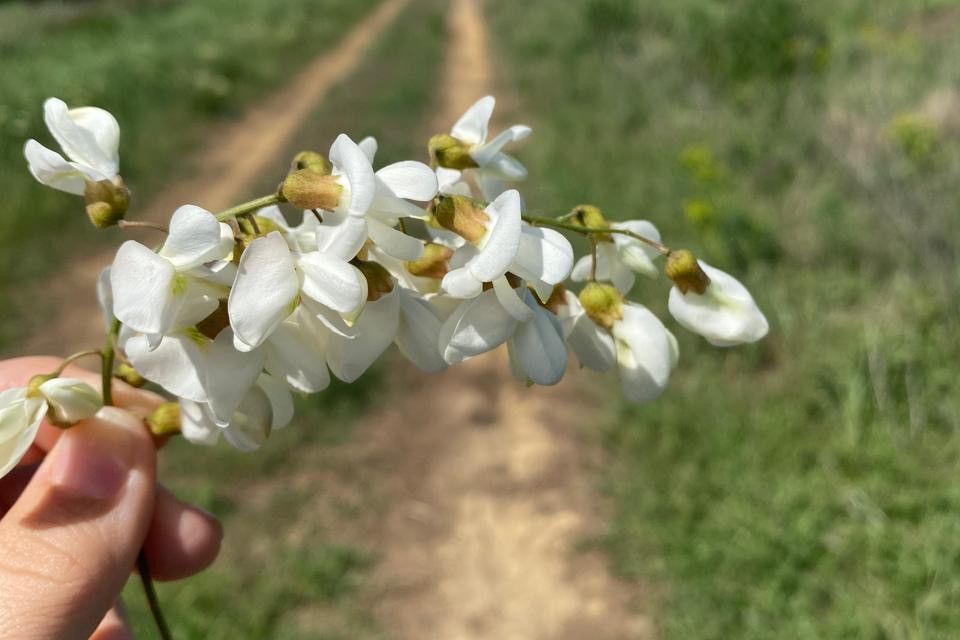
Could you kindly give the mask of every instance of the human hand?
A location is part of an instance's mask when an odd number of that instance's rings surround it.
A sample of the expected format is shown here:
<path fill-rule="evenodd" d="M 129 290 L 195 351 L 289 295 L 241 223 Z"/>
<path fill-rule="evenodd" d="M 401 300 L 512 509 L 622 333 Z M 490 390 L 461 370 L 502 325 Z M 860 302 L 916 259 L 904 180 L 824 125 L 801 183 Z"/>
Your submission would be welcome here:
<path fill-rule="evenodd" d="M 218 554 L 222 533 L 221 526 L 210 514 L 180 501 L 156 482 L 156 445 L 141 419 L 162 401 L 160 397 L 114 380 L 115 407 L 105 407 L 94 417 L 64 431 L 44 422 L 32 447 L 16 469 L 0 481 L 0 637 L 28 640 L 41 638 L 115 640 L 133 637 L 122 615 L 118 598 L 142 548 L 146 551 L 153 577 L 159 580 L 181 579 L 205 569 Z M 50 357 L 25 357 L 0 362 L 0 389 L 25 385 L 33 375 L 54 370 L 61 361 Z M 73 366 L 64 373 L 99 387 L 99 376 Z"/>

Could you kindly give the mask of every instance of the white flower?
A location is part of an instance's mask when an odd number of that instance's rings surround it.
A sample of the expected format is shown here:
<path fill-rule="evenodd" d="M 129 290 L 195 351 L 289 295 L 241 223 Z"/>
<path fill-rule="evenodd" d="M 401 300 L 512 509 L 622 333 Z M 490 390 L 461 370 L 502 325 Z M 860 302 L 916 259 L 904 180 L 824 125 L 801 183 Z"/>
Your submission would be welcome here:
<path fill-rule="evenodd" d="M 451 130 L 451 136 L 467 144 L 470 156 L 478 166 L 476 170 L 477 178 L 485 199 L 493 199 L 503 191 L 502 181 L 518 181 L 527 178 L 527 170 L 521 163 L 511 156 L 502 152 L 503 147 L 509 143 L 524 140 L 531 132 L 530 127 L 523 125 L 514 125 L 487 141 L 489 125 L 495 105 L 495 97 L 485 96 L 472 105 L 454 125 Z M 443 180 L 449 188 L 456 184 L 451 175 Z"/>
<path fill-rule="evenodd" d="M 567 291 L 560 315 L 567 343 L 582 365 L 598 372 L 608 371 L 617 365 L 623 393 L 628 400 L 639 403 L 648 402 L 659 396 L 666 387 L 672 370 L 677 363 L 678 351 L 676 339 L 655 315 L 642 305 L 627 302 L 620 305 L 619 318 L 613 322 L 609 331 L 594 322 L 586 313 L 577 296 Z"/>
<path fill-rule="evenodd" d="M 596 280 L 610 282 L 622 293 L 627 294 L 635 283 L 635 272 L 651 277 L 656 277 L 658 272 L 653 260 L 660 255 L 654 248 L 636 239 L 623 234 L 610 234 L 613 242 L 599 242 L 597 246 L 597 257 Z M 660 242 L 660 234 L 653 224 L 644 220 L 632 220 L 618 223 L 611 223 L 610 228 L 627 230 L 655 241 Z M 570 278 L 578 282 L 590 280 L 593 263 L 593 256 L 589 254 L 577 261 Z"/>
<path fill-rule="evenodd" d="M 126 326 L 135 331 L 148 335 L 151 346 L 156 347 L 164 335 L 174 328 L 179 314 L 186 303 L 199 297 L 205 299 L 207 312 L 195 321 L 201 319 L 216 309 L 221 287 L 204 279 L 211 273 L 203 269 L 204 264 L 223 259 L 231 253 L 234 242 L 231 227 L 217 221 L 213 214 L 196 206 L 186 205 L 178 209 L 171 219 L 169 236 L 158 253 L 135 241 L 126 241 L 118 250 L 110 271 L 112 293 L 113 313 Z"/>
<path fill-rule="evenodd" d="M 523 222 L 521 229 L 520 243 L 516 255 L 509 268 L 510 272 L 527 281 L 537 293 L 539 298 L 545 302 L 552 292 L 555 285 L 560 284 L 570 275 L 574 257 L 573 249 L 569 241 L 560 233 L 552 229 L 535 227 Z"/>
<path fill-rule="evenodd" d="M 284 384 L 268 375 L 259 375 L 255 385 L 249 388 L 235 409 L 230 419 L 224 426 L 211 418 L 209 406 L 185 399 L 180 399 L 181 431 L 186 440 L 197 444 L 214 445 L 222 435 L 233 447 L 246 452 L 254 451 L 264 444 L 272 431 L 285 427 L 292 420 L 294 408 L 291 395 Z"/>
<path fill-rule="evenodd" d="M 119 172 L 119 126 L 115 118 L 107 111 L 94 107 L 84 107 L 69 109 L 63 101 L 56 98 L 50 98 L 44 102 L 44 119 L 47 126 L 69 160 L 32 139 L 25 144 L 24 153 L 31 173 L 40 183 L 72 194 L 83 195 L 86 181 L 116 180 Z"/>
<path fill-rule="evenodd" d="M 422 298 L 394 282 L 393 289 L 376 300 L 368 302 L 352 327 L 343 336 L 331 332 L 326 341 L 326 359 L 331 370 L 336 377 L 346 382 L 353 382 L 363 374 L 391 344 L 396 344 L 403 355 L 420 368 L 428 372 L 437 372 L 446 368 L 446 363 L 440 356 L 437 343 L 441 322 L 430 306 Z"/>
<path fill-rule="evenodd" d="M 499 300 L 495 289 L 489 289 L 476 297 L 461 302 L 450 314 L 441 326 L 438 338 L 438 346 L 443 359 L 449 364 L 455 364 L 491 350 L 503 343 L 512 336 L 516 329 L 518 321 Z"/>
<path fill-rule="evenodd" d="M 714 346 L 730 346 L 759 340 L 767 334 L 769 326 L 766 318 L 747 289 L 734 277 L 699 260 L 699 266 L 711 281 L 702 295 L 690 290 L 685 295 L 675 286 L 670 290 L 668 306 L 670 312 L 682 326 L 705 337 Z"/>
<path fill-rule="evenodd" d="M 327 251 L 341 251 L 337 247 L 342 247 L 344 257 L 353 258 L 368 238 L 388 254 L 402 260 L 415 260 L 422 254 L 423 242 L 395 228 L 402 217 L 425 218 L 425 211 L 407 201 L 412 200 L 424 202 L 431 200 L 437 193 L 437 178 L 433 171 L 425 164 L 413 161 L 401 161 L 382 168 L 373 174 L 373 199 L 361 214 L 358 209 L 349 212 L 339 209 L 325 215 L 324 222 L 318 229 L 318 244 Z M 371 137 L 365 138 L 355 149 L 349 148 L 349 138 L 340 136 L 346 139 L 337 141 L 342 147 L 339 153 L 341 160 L 360 151 L 372 167 L 377 148 L 376 140 Z M 336 175 L 337 163 L 331 149 L 331 157 Z"/>
<path fill-rule="evenodd" d="M 251 350 L 262 344 L 271 334 L 296 308 L 299 303 L 316 303 L 310 307 L 319 313 L 325 308 L 341 314 L 352 314 L 362 306 L 367 296 L 367 283 L 361 272 L 340 255 L 322 250 L 301 253 L 292 251 L 281 233 L 275 231 L 251 241 L 241 257 L 235 282 L 228 299 L 228 310 L 238 350 Z"/>
<path fill-rule="evenodd" d="M 510 190 L 501 195 L 484 209 L 487 219 L 483 224 L 484 234 L 457 250 L 450 262 L 454 268 L 445 275 L 442 281 L 442 289 L 449 295 L 459 298 L 472 298 L 481 294 L 484 282 L 492 282 L 506 274 L 517 255 L 521 241 L 521 209 L 519 193 L 515 190 Z"/>
<path fill-rule="evenodd" d="M 59 424 L 72 424 L 93 416 L 103 405 L 102 394 L 88 384 L 78 379 L 55 377 L 39 385 L 38 391 L 47 401 L 53 417 Z"/>
<path fill-rule="evenodd" d="M 525 289 L 521 295 L 522 301 L 532 312 L 531 317 L 528 321 L 519 323 L 513 335 L 507 342 L 511 371 L 518 380 L 543 385 L 553 385 L 561 380 L 566 370 L 567 362 L 567 352 L 563 337 L 563 329 L 556 315 L 535 302 L 530 292 Z"/>
<path fill-rule="evenodd" d="M 0 478 L 6 475 L 16 466 L 26 453 L 31 445 L 48 407 L 45 398 L 27 397 L 27 391 L 23 388 L 14 388 L 0 391 Z"/>

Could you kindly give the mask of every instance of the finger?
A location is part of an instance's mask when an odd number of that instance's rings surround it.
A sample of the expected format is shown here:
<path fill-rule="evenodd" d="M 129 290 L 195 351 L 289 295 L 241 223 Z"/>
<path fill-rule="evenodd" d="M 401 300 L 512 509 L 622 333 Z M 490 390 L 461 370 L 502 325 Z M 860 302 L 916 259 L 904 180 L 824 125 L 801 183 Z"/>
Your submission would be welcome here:
<path fill-rule="evenodd" d="M 135 640 L 128 622 L 126 613 L 121 601 L 118 601 L 114 607 L 109 610 L 89 640 Z"/>
<path fill-rule="evenodd" d="M 156 477 L 154 444 L 139 419 L 117 408 L 105 407 L 93 418 L 80 423 L 65 432 L 35 474 L 21 496 L 0 523 L 0 633 L 0 637 L 83 639 L 89 638 L 119 596 L 143 542 L 152 517 Z"/>
<path fill-rule="evenodd" d="M 61 365 L 62 359 L 49 356 L 28 356 L 0 361 L 0 390 L 8 388 L 25 386 L 33 376 L 52 372 Z M 146 390 L 135 388 L 120 380 L 112 379 L 112 391 L 114 404 L 123 408 L 140 417 L 145 417 L 165 400 L 162 396 Z M 48 451 L 53 447 L 63 430 L 43 421 L 35 439 L 35 446 L 42 451 Z M 64 372 L 65 376 L 73 377 L 83 380 L 99 391 L 102 387 L 101 375 L 74 365 L 69 365 Z"/>
<path fill-rule="evenodd" d="M 199 508 L 180 501 L 170 492 L 161 486 L 156 496 L 153 518 L 144 546 L 153 577 L 159 580 L 176 580 L 198 573 L 210 565 L 218 555 L 223 535 L 222 525 L 215 517 Z"/>

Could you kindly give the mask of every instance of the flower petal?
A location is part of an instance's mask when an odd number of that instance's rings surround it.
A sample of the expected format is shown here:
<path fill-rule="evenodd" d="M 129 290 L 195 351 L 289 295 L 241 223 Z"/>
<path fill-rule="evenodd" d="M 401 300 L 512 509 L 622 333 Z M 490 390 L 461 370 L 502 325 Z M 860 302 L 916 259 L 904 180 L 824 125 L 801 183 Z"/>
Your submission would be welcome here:
<path fill-rule="evenodd" d="M 180 402 L 181 434 L 187 441 L 196 444 L 212 446 L 219 440 L 222 429 L 211 420 L 202 404 L 181 398 Z"/>
<path fill-rule="evenodd" d="M 166 337 L 155 349 L 151 349 L 146 336 L 134 336 L 123 342 L 123 349 L 131 363 L 144 378 L 159 385 L 173 395 L 197 402 L 206 402 L 207 396 L 204 386 L 205 382 L 209 344 L 207 339 L 200 337 L 193 338 L 181 333 L 175 333 Z"/>
<path fill-rule="evenodd" d="M 451 136 L 470 144 L 481 144 L 486 140 L 489 124 L 495 105 L 495 98 L 491 96 L 485 96 L 472 105 L 451 128 Z"/>
<path fill-rule="evenodd" d="M 372 218 L 368 218 L 367 223 L 368 229 L 371 240 L 389 255 L 402 260 L 416 260 L 423 254 L 424 242 Z"/>
<path fill-rule="evenodd" d="M 292 396 L 287 386 L 279 380 L 269 375 L 261 374 L 257 381 L 257 386 L 267 395 L 271 408 L 271 430 L 282 429 L 290 423 L 294 415 L 294 405 Z"/>
<path fill-rule="evenodd" d="M 374 197 L 375 191 L 374 173 L 370 161 L 362 150 L 345 134 L 340 134 L 331 147 L 329 155 L 330 161 L 342 172 L 349 184 L 350 194 L 350 202 L 348 210 L 353 213 L 362 215 L 369 209 Z"/>
<path fill-rule="evenodd" d="M 318 251 L 347 260 L 353 259 L 359 252 L 368 238 L 367 218 L 360 216 L 355 216 L 339 212 L 325 212 L 323 223 L 316 226 L 316 246 Z"/>
<path fill-rule="evenodd" d="M 652 261 L 661 255 L 656 249 L 641 241 L 623 234 L 611 234 L 622 262 L 634 272 L 641 273 L 649 277 L 654 277 L 658 276 L 658 270 Z M 658 242 L 661 238 L 659 232 L 653 224 L 644 220 L 632 220 L 618 223 L 612 223 L 612 227 L 618 229 L 624 229 Z"/>
<path fill-rule="evenodd" d="M 26 398 L 23 387 L 0 392 L 0 479 L 10 472 L 20 461 L 29 449 L 35 438 L 40 425 L 47 411 L 47 403 L 39 398 Z"/>
<path fill-rule="evenodd" d="M 233 234 L 228 225 L 218 222 L 213 214 L 200 207 L 192 205 L 185 205 L 178 208 L 171 218 L 169 234 L 158 254 L 168 259 L 179 271 L 185 271 L 211 261 L 224 258 L 233 249 Z"/>
<path fill-rule="evenodd" d="M 111 267 L 110 276 L 115 316 L 124 324 L 137 331 L 145 333 L 166 333 L 171 329 L 183 297 L 175 292 L 175 270 L 172 264 L 143 245 L 134 241 L 126 241 L 118 250 Z"/>
<path fill-rule="evenodd" d="M 471 151 L 471 155 L 478 165 L 483 167 L 492 161 L 506 144 L 522 140 L 528 136 L 531 132 L 531 128 L 525 125 L 514 125 L 503 131 L 488 142 L 475 148 Z"/>
<path fill-rule="evenodd" d="M 660 395 L 666 387 L 675 361 L 675 344 L 671 340 L 670 335 L 660 320 L 651 312 L 640 304 L 626 303 L 623 307 L 623 319 L 614 323 L 613 334 L 616 340 L 618 364 L 624 396 L 631 401 L 640 403 L 649 402 Z"/>
<path fill-rule="evenodd" d="M 530 307 L 509 283 L 506 277 L 501 276 L 493 281 L 493 289 L 496 295 L 498 301 L 510 315 L 520 322 L 528 322 L 533 319 L 534 313 Z M 523 292 L 523 298 L 529 294 Z"/>
<path fill-rule="evenodd" d="M 459 305 L 441 326 L 438 342 L 439 349 L 445 361 L 451 365 L 488 351 L 505 342 L 515 331 L 517 322 L 497 300 L 495 292 L 491 289 L 472 299 L 466 300 Z"/>
<path fill-rule="evenodd" d="M 559 284 L 570 275 L 574 256 L 571 244 L 563 235 L 551 229 L 546 229 L 523 224 L 521 231 L 520 242 L 516 257 L 510 267 L 510 271 L 527 280 L 539 280 L 551 285 Z"/>
<path fill-rule="evenodd" d="M 222 431 L 224 438 L 233 446 L 242 452 L 251 452 L 260 448 L 267 440 L 272 430 L 273 414 L 273 408 L 269 396 L 259 385 L 250 388 L 238 407 L 229 424 L 224 427 Z"/>
<path fill-rule="evenodd" d="M 302 293 L 315 301 L 340 313 L 351 313 L 362 307 L 367 295 L 367 281 L 358 269 L 344 260 L 331 255 L 319 252 L 312 252 L 299 256 L 298 265 L 303 275 Z"/>
<path fill-rule="evenodd" d="M 375 137 L 371 136 L 367 136 L 358 143 L 358 146 L 363 152 L 370 162 L 371 164 L 374 162 L 376 154 L 378 150 L 378 143 Z"/>
<path fill-rule="evenodd" d="M 496 217 L 488 233 L 479 252 L 467 265 L 473 275 L 482 282 L 491 282 L 505 273 L 516 256 L 520 245 L 521 225 L 521 206 L 519 194 L 516 190 L 510 190 L 503 194 L 487 207 L 487 211 Z"/>
<path fill-rule="evenodd" d="M 438 340 L 441 324 L 440 320 L 427 302 L 403 289 L 399 288 L 400 304 L 399 324 L 395 341 L 401 353 L 423 371 L 434 373 L 446 369 L 447 365 L 438 351 Z"/>
<path fill-rule="evenodd" d="M 231 422 L 235 412 L 262 371 L 264 355 L 261 349 L 245 352 L 235 349 L 233 331 L 228 327 L 219 333 L 208 350 L 204 384 L 207 394 L 207 401 L 210 414 L 220 426 L 225 426 Z"/>
<path fill-rule="evenodd" d="M 85 189 L 86 178 L 96 181 L 107 178 L 98 172 L 89 170 L 85 172 L 78 165 L 69 162 L 58 153 L 47 148 L 35 140 L 31 139 L 24 144 L 24 156 L 28 163 L 28 169 L 37 181 L 47 186 L 69 193 L 83 196 Z"/>
<path fill-rule="evenodd" d="M 264 237 L 256 238 L 242 254 L 235 283 L 228 297 L 228 311 L 231 325 L 238 340 L 249 348 L 254 348 L 260 345 L 285 318 L 293 311 L 299 291 L 299 281 L 294 260 L 285 241 L 279 232 L 274 231 Z"/>
<path fill-rule="evenodd" d="M 329 372 L 325 361 L 322 338 L 304 322 L 298 322 L 292 318 L 279 325 L 264 346 L 265 354 L 265 369 L 272 375 L 299 391 L 306 393 L 316 393 L 326 388 L 330 381 Z M 303 312 L 295 315 L 302 318 Z"/>
<path fill-rule="evenodd" d="M 438 190 L 438 183 L 437 176 L 432 169 L 423 163 L 414 161 L 402 161 L 384 167 L 376 172 L 376 176 L 384 183 L 396 197 L 425 202 L 434 198 Z"/>
<path fill-rule="evenodd" d="M 535 304 L 529 294 L 524 298 L 533 313 L 533 319 L 528 322 L 520 323 L 508 344 L 514 359 L 524 373 L 526 378 L 540 385 L 553 385 L 560 381 L 565 373 L 568 360 L 566 346 L 562 337 L 562 328 L 556 316 L 548 310 Z"/>
<path fill-rule="evenodd" d="M 108 180 L 118 176 L 119 164 L 118 151 L 119 133 L 119 125 L 110 113 L 94 107 L 88 107 L 70 110 L 64 102 L 56 98 L 51 98 L 44 102 L 44 120 L 51 133 L 71 160 L 88 166 L 103 174 Z"/>
<path fill-rule="evenodd" d="M 363 374 L 393 341 L 398 329 L 399 317 L 399 293 L 396 285 L 390 293 L 367 303 L 353 327 L 355 337 L 351 339 L 336 335 L 330 335 L 327 345 L 327 362 L 334 375 L 345 382 L 353 382 Z"/>

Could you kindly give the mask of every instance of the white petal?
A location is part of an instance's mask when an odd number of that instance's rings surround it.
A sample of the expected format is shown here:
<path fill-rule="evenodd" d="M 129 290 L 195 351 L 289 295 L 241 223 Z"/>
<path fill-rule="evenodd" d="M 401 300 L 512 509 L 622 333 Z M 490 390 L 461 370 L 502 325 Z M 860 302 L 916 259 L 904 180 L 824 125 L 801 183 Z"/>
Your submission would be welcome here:
<path fill-rule="evenodd" d="M 485 209 L 495 217 L 492 227 L 483 241 L 483 245 L 478 254 L 469 262 L 468 267 L 473 275 L 482 282 L 491 282 L 505 273 L 516 256 L 519 248 L 521 231 L 521 208 L 519 194 L 515 189 L 504 193 Z"/>
<path fill-rule="evenodd" d="M 264 237 L 255 239 L 242 254 L 235 284 L 228 297 L 228 311 L 231 325 L 238 339 L 251 348 L 259 346 L 270 334 L 293 310 L 299 291 L 299 281 L 294 260 L 286 243 L 280 233 L 275 231 Z"/>
<path fill-rule="evenodd" d="M 470 144 L 481 144 L 486 140 L 489 124 L 495 105 L 495 98 L 491 96 L 485 96 L 472 105 L 451 128 L 451 136 Z"/>
<path fill-rule="evenodd" d="M 373 218 L 368 218 L 367 225 L 371 240 L 389 255 L 401 260 L 416 260 L 423 254 L 424 242 L 391 227 Z"/>
<path fill-rule="evenodd" d="M 0 479 L 10 472 L 20 461 L 29 449 L 34 440 L 40 424 L 47 411 L 47 404 L 42 398 L 25 398 L 25 388 L 15 388 L 0 392 Z"/>
<path fill-rule="evenodd" d="M 471 191 L 469 185 L 462 179 L 463 175 L 462 171 L 458 170 L 439 167 L 436 171 L 439 193 L 450 195 L 458 195 L 471 196 Z"/>
<path fill-rule="evenodd" d="M 110 276 L 115 316 L 124 324 L 143 333 L 166 333 L 173 327 L 173 323 L 183 298 L 182 291 L 175 293 L 175 270 L 172 264 L 143 245 L 134 241 L 126 241 L 119 249 L 111 267 Z"/>
<path fill-rule="evenodd" d="M 514 125 L 500 133 L 490 141 L 473 149 L 470 154 L 479 166 L 483 167 L 490 163 L 506 144 L 522 140 L 528 136 L 531 132 L 530 127 L 523 125 Z"/>
<path fill-rule="evenodd" d="M 623 318 L 613 324 L 613 332 L 617 347 L 617 363 L 620 371 L 621 383 L 625 397 L 631 401 L 641 403 L 651 401 L 660 395 L 666 387 L 675 361 L 675 345 L 671 340 L 670 335 L 658 318 L 642 305 L 627 302 L 623 307 Z"/>
<path fill-rule="evenodd" d="M 656 249 L 641 241 L 622 234 L 611 234 L 616 245 L 621 261 L 629 268 L 635 272 L 655 278 L 658 274 L 658 270 L 652 261 L 661 255 Z M 655 241 L 660 241 L 660 234 L 653 224 L 644 220 L 632 220 L 610 225 L 614 228 L 627 230 Z"/>
<path fill-rule="evenodd" d="M 108 329 L 114 319 L 112 288 L 110 277 L 110 267 L 106 267 L 99 273 L 96 285 L 96 292 L 98 303 L 103 314 L 105 322 L 105 325 Z"/>
<path fill-rule="evenodd" d="M 390 190 L 396 197 L 425 202 L 431 200 L 437 194 L 438 188 L 437 176 L 432 169 L 423 163 L 414 161 L 402 161 L 387 166 L 377 171 L 376 175 Z"/>
<path fill-rule="evenodd" d="M 570 275 L 574 256 L 571 244 L 563 235 L 551 229 L 546 229 L 523 224 L 517 255 L 511 265 L 510 271 L 527 280 L 540 280 L 552 286 L 565 280 Z"/>
<path fill-rule="evenodd" d="M 519 324 L 508 345 L 518 365 L 528 379 L 539 385 L 554 385 L 562 379 L 567 365 L 567 351 L 562 336 L 562 329 L 558 320 L 554 314 L 533 302 L 531 297 L 526 297 L 534 316 L 531 321 Z"/>
<path fill-rule="evenodd" d="M 290 391 L 284 383 L 270 375 L 262 374 L 257 381 L 257 385 L 266 395 L 271 405 L 271 430 L 282 429 L 290 423 L 294 415 L 294 404 Z"/>
<path fill-rule="evenodd" d="M 340 313 L 351 313 L 362 307 L 367 295 L 367 286 L 366 279 L 358 269 L 344 260 L 318 251 L 300 255 L 298 265 L 303 275 L 302 291 L 304 295 L 323 305 Z"/>
<path fill-rule="evenodd" d="M 345 382 L 353 382 L 363 374 L 394 340 L 399 325 L 399 294 L 396 286 L 394 290 L 375 301 L 368 302 L 353 327 L 355 338 L 349 339 L 335 335 L 330 336 L 327 345 L 327 361 L 334 375 Z"/>
<path fill-rule="evenodd" d="M 28 168 L 30 172 L 40 183 L 65 192 L 77 195 L 83 195 L 85 190 L 85 182 L 87 178 L 95 181 L 108 179 L 98 172 L 89 170 L 85 171 L 75 163 L 70 163 L 59 154 L 47 148 L 31 138 L 24 145 L 24 156 L 28 163 Z"/>
<path fill-rule="evenodd" d="M 119 127 L 112 115 L 101 109 L 91 107 L 69 110 L 64 102 L 55 98 L 50 98 L 44 104 L 44 119 L 51 133 L 71 160 L 92 167 L 111 180 L 118 175 L 119 159 L 117 153 L 117 147 L 119 139 Z"/>
<path fill-rule="evenodd" d="M 425 210 L 410 202 L 394 195 L 390 190 L 378 177 L 376 183 L 376 195 L 366 218 L 375 217 L 385 223 L 392 225 L 397 224 L 399 218 L 410 217 L 423 220 L 429 217 Z"/>
<path fill-rule="evenodd" d="M 218 222 L 214 215 L 202 208 L 192 205 L 187 205 L 179 207 L 171 218 L 169 234 L 159 254 L 167 259 L 180 271 L 185 271 L 208 262 L 224 258 L 233 249 L 233 234 L 228 225 Z"/>
<path fill-rule="evenodd" d="M 438 340 L 441 324 L 440 320 L 430 305 L 425 301 L 411 294 L 404 289 L 400 289 L 400 316 L 395 342 L 403 355 L 421 369 L 431 373 L 444 370 L 447 366 L 438 349 Z"/>
<path fill-rule="evenodd" d="M 564 329 L 564 335 L 568 344 L 573 351 L 581 365 L 599 372 L 609 371 L 616 363 L 616 348 L 614 340 L 610 333 L 593 322 L 586 314 L 576 295 L 569 291 L 565 291 L 565 304 L 561 305 L 558 316 Z"/>
<path fill-rule="evenodd" d="M 325 341 L 330 333 L 348 338 L 352 337 L 351 328 L 341 314 L 327 307 L 312 300 L 308 297 L 303 297 L 300 307 L 306 310 L 301 316 L 301 320 L 310 325 L 310 332 L 317 336 L 321 341 Z"/>
<path fill-rule="evenodd" d="M 350 196 L 349 211 L 363 215 L 369 208 L 374 198 L 375 190 L 374 173 L 370 161 L 361 149 L 346 134 L 340 134 L 331 147 L 329 157 L 331 162 L 339 169 L 349 182 Z"/>
<path fill-rule="evenodd" d="M 82 380 L 72 378 L 58 377 L 46 381 L 39 386 L 39 391 L 46 399 L 57 419 L 64 423 L 72 424 L 91 417 L 104 406 L 101 393 Z"/>
<path fill-rule="evenodd" d="M 488 351 L 505 342 L 515 332 L 517 321 L 504 308 L 496 298 L 495 292 L 491 289 L 474 298 L 461 303 L 447 319 L 441 327 L 438 343 L 442 356 L 447 363 L 453 364 Z"/>
<path fill-rule="evenodd" d="M 266 442 L 272 430 L 273 414 L 273 408 L 268 395 L 260 386 L 253 386 L 244 397 L 229 423 L 222 431 L 224 438 L 234 447 L 245 452 L 251 452 L 258 449 Z"/>
<path fill-rule="evenodd" d="M 323 351 L 324 341 L 305 323 L 290 319 L 278 326 L 264 346 L 265 354 L 265 369 L 274 376 L 284 381 L 293 388 L 304 393 L 316 393 L 329 386 L 330 378 Z M 296 315 L 302 318 L 302 312 Z"/>
<path fill-rule="evenodd" d="M 248 352 L 237 351 L 234 346 L 234 336 L 230 328 L 225 328 L 216 338 L 210 347 L 208 354 L 205 381 L 204 385 L 207 393 L 208 408 L 217 423 L 224 426 L 230 422 L 234 413 L 262 371 L 264 354 L 261 349 Z"/>
<path fill-rule="evenodd" d="M 499 178 L 510 181 L 520 181 L 526 179 L 528 173 L 526 167 L 513 157 L 507 154 L 501 152 L 493 156 L 488 163 L 484 165 L 481 172 Z"/>
<path fill-rule="evenodd" d="M 336 212 L 325 212 L 324 221 L 316 227 L 316 246 L 317 250 L 349 261 L 356 256 L 366 241 L 368 236 L 367 220 L 363 217 Z"/>
<path fill-rule="evenodd" d="M 498 301 L 512 317 L 521 322 L 527 322 L 533 319 L 534 312 L 509 283 L 505 277 L 501 276 L 493 281 L 493 288 Z M 525 298 L 530 295 L 524 291 L 522 294 Z"/>
<path fill-rule="evenodd" d="M 221 428 L 210 419 L 202 404 L 181 398 L 180 401 L 181 435 L 191 443 L 212 446 L 218 441 L 221 433 Z"/>
<path fill-rule="evenodd" d="M 730 346 L 759 340 L 767 334 L 769 326 L 766 318 L 747 289 L 732 276 L 703 262 L 697 261 L 711 281 L 703 295 L 690 292 L 683 294 L 675 287 L 671 289 L 668 304 L 670 312 L 679 323 L 689 330 L 701 334 L 714 346 Z"/>
<path fill-rule="evenodd" d="M 454 269 L 445 274 L 441 282 L 442 290 L 451 297 L 464 299 L 473 298 L 480 295 L 483 289 L 483 282 L 474 276 L 466 265 L 460 268 Z"/>
<path fill-rule="evenodd" d="M 184 334 L 177 333 L 167 336 L 155 349 L 151 349 L 145 336 L 134 336 L 123 342 L 123 349 L 131 363 L 144 378 L 159 385 L 173 395 L 198 402 L 205 402 L 207 397 L 204 387 L 210 342 L 199 336 L 189 337 Z"/>
<path fill-rule="evenodd" d="M 374 162 L 376 154 L 378 150 L 378 141 L 372 136 L 367 136 L 357 144 L 358 146 L 363 152 L 370 162 L 371 164 Z"/>

